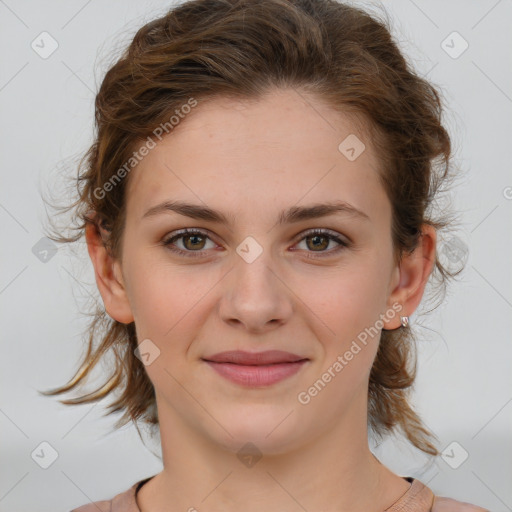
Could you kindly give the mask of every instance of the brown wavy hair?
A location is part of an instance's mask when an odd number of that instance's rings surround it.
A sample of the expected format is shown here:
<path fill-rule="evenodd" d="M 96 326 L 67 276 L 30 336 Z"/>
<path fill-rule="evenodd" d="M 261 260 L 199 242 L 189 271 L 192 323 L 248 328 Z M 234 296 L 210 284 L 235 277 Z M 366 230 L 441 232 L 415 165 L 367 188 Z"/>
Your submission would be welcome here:
<path fill-rule="evenodd" d="M 332 0 L 193 0 L 179 4 L 139 29 L 126 49 L 106 73 L 95 99 L 95 140 L 79 163 L 77 178 L 73 178 L 78 194 L 74 202 L 60 210 L 73 212 L 67 236 L 55 229 L 47 236 L 58 243 L 76 242 L 83 236 L 87 223 L 95 223 L 104 235 L 104 244 L 115 258 L 120 258 L 125 217 L 125 191 L 129 175 L 111 187 L 105 185 L 132 156 L 135 149 L 183 107 L 192 98 L 199 102 L 217 97 L 257 99 L 273 88 L 291 88 L 313 94 L 338 111 L 356 116 L 363 124 L 381 162 L 379 177 L 392 206 L 392 238 L 395 262 L 417 246 L 423 222 L 439 230 L 451 226 L 455 217 L 444 211 L 434 219 L 431 209 L 445 186 L 453 181 L 450 138 L 441 121 L 443 111 L 440 92 L 407 62 L 392 37 L 386 10 L 383 16 Z M 92 370 L 108 353 L 115 356 L 104 384 L 88 394 L 59 402 L 72 405 L 95 402 L 116 391 L 120 395 L 110 404 L 108 413 L 123 412 L 116 429 L 132 420 L 137 428 L 138 419 L 157 429 L 158 420 L 154 389 L 142 362 L 133 354 L 138 344 L 134 322 L 125 325 L 110 318 L 102 307 L 98 305 L 87 328 L 88 344 L 74 376 L 65 385 L 41 394 L 56 395 L 69 391 L 86 381 Z M 380 438 L 399 429 L 416 448 L 430 455 L 440 455 L 433 441 L 438 438 L 426 428 L 408 398 L 416 376 L 416 333 L 411 325 L 381 332 L 380 345 L 370 374 L 368 396 L 368 427 Z M 459 274 L 442 265 L 437 251 L 435 264 L 427 285 L 435 281 L 434 293 L 445 295 L 447 281 Z M 100 189 L 110 192 L 98 194 Z"/>

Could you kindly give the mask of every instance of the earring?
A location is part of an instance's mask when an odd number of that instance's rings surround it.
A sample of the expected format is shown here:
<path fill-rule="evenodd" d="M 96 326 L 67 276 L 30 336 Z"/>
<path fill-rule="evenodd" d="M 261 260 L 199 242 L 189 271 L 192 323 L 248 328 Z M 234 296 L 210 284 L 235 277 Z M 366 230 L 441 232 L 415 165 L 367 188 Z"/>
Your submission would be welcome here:
<path fill-rule="evenodd" d="M 407 327 L 409 324 L 409 317 L 407 316 L 400 316 L 400 319 L 401 327 Z M 396 330 L 396 328 L 394 329 L 384 329 L 384 328 L 381 330 L 385 331 L 389 331 Z"/>

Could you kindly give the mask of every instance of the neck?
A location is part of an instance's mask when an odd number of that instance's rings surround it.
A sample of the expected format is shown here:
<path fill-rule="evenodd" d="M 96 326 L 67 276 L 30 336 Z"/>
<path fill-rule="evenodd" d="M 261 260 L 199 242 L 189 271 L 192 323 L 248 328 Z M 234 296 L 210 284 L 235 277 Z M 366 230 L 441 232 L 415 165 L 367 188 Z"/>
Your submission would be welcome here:
<path fill-rule="evenodd" d="M 366 512 L 370 510 L 384 510 L 406 492 L 410 484 L 381 464 L 368 447 L 367 429 L 360 425 L 350 425 L 351 418 L 366 418 L 366 414 L 360 414 L 350 410 L 336 425 L 322 431 L 307 443 L 280 453 L 266 451 L 260 455 L 248 453 L 246 458 L 237 453 L 244 441 L 227 448 L 181 422 L 172 408 L 158 403 L 164 469 L 140 489 L 137 499 L 141 512 L 152 512 L 156 510 L 202 510 L 232 512 L 242 509 L 246 512 L 276 511 L 283 512 L 295 512 L 300 509 L 311 511 L 335 511 Z M 255 444 L 263 447 L 263 441 Z"/>

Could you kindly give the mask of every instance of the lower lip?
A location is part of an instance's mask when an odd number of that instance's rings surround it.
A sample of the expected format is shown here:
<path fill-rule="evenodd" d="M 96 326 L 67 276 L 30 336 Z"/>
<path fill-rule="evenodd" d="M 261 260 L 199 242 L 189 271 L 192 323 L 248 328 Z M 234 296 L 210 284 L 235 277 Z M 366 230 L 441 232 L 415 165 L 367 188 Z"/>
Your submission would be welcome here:
<path fill-rule="evenodd" d="M 272 364 L 270 365 L 242 365 L 230 363 L 220 363 L 209 361 L 205 361 L 217 372 L 222 376 L 231 381 L 238 384 L 249 387 L 253 387 L 268 386 L 283 380 L 297 373 L 308 360 L 302 360 L 296 362 Z"/>

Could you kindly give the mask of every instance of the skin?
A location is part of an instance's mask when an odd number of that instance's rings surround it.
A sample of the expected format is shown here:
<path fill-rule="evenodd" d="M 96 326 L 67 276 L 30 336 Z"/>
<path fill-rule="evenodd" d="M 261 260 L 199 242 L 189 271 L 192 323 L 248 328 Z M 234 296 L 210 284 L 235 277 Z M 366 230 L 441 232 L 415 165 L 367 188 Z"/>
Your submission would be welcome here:
<path fill-rule="evenodd" d="M 131 171 L 127 186 L 127 210 L 122 259 L 112 259 L 104 249 L 93 225 L 87 228 L 86 237 L 98 287 L 109 315 L 121 323 L 135 322 L 139 341 L 150 338 L 161 354 L 145 369 L 156 390 L 160 424 L 164 469 L 140 489 L 137 499 L 142 512 L 166 510 L 245 511 L 335 511 L 364 512 L 388 508 L 409 489 L 410 484 L 379 462 L 369 449 L 367 433 L 367 399 L 369 374 L 377 352 L 380 335 L 373 338 L 307 405 L 299 403 L 297 393 L 308 389 L 351 345 L 354 339 L 398 303 L 403 307 L 401 315 L 411 315 L 420 302 L 435 260 L 436 230 L 425 224 L 418 248 L 397 266 L 392 259 L 391 206 L 377 175 L 379 161 L 368 138 L 348 116 L 334 111 L 314 96 L 291 89 L 273 90 L 257 102 L 219 98 L 200 104 Z M 274 349 L 286 350 L 311 359 L 296 375 L 267 387 L 246 389 L 221 377 L 200 359 L 223 350 L 259 351 Z M 342 199 L 366 213 L 370 220 L 340 213 L 281 226 L 276 223 L 278 213 L 286 208 Z M 189 218 L 170 212 L 141 219 L 149 208 L 166 200 L 181 200 L 209 207 L 235 217 L 233 226 Z M 195 228 L 211 232 L 209 239 L 180 238 L 173 245 L 189 253 L 203 250 L 203 257 L 178 256 L 160 243 L 181 228 Z M 353 244 L 334 253 L 339 244 L 321 236 L 319 250 L 303 233 L 312 228 L 329 229 Z M 367 147 L 357 159 L 351 162 L 337 148 L 349 134 L 355 134 Z M 253 237 L 264 251 L 249 264 L 235 250 L 247 236 Z M 250 440 L 264 456 L 251 467 L 242 464 L 236 453 Z M 399 328 L 399 314 L 384 316 L 384 329 Z"/>

